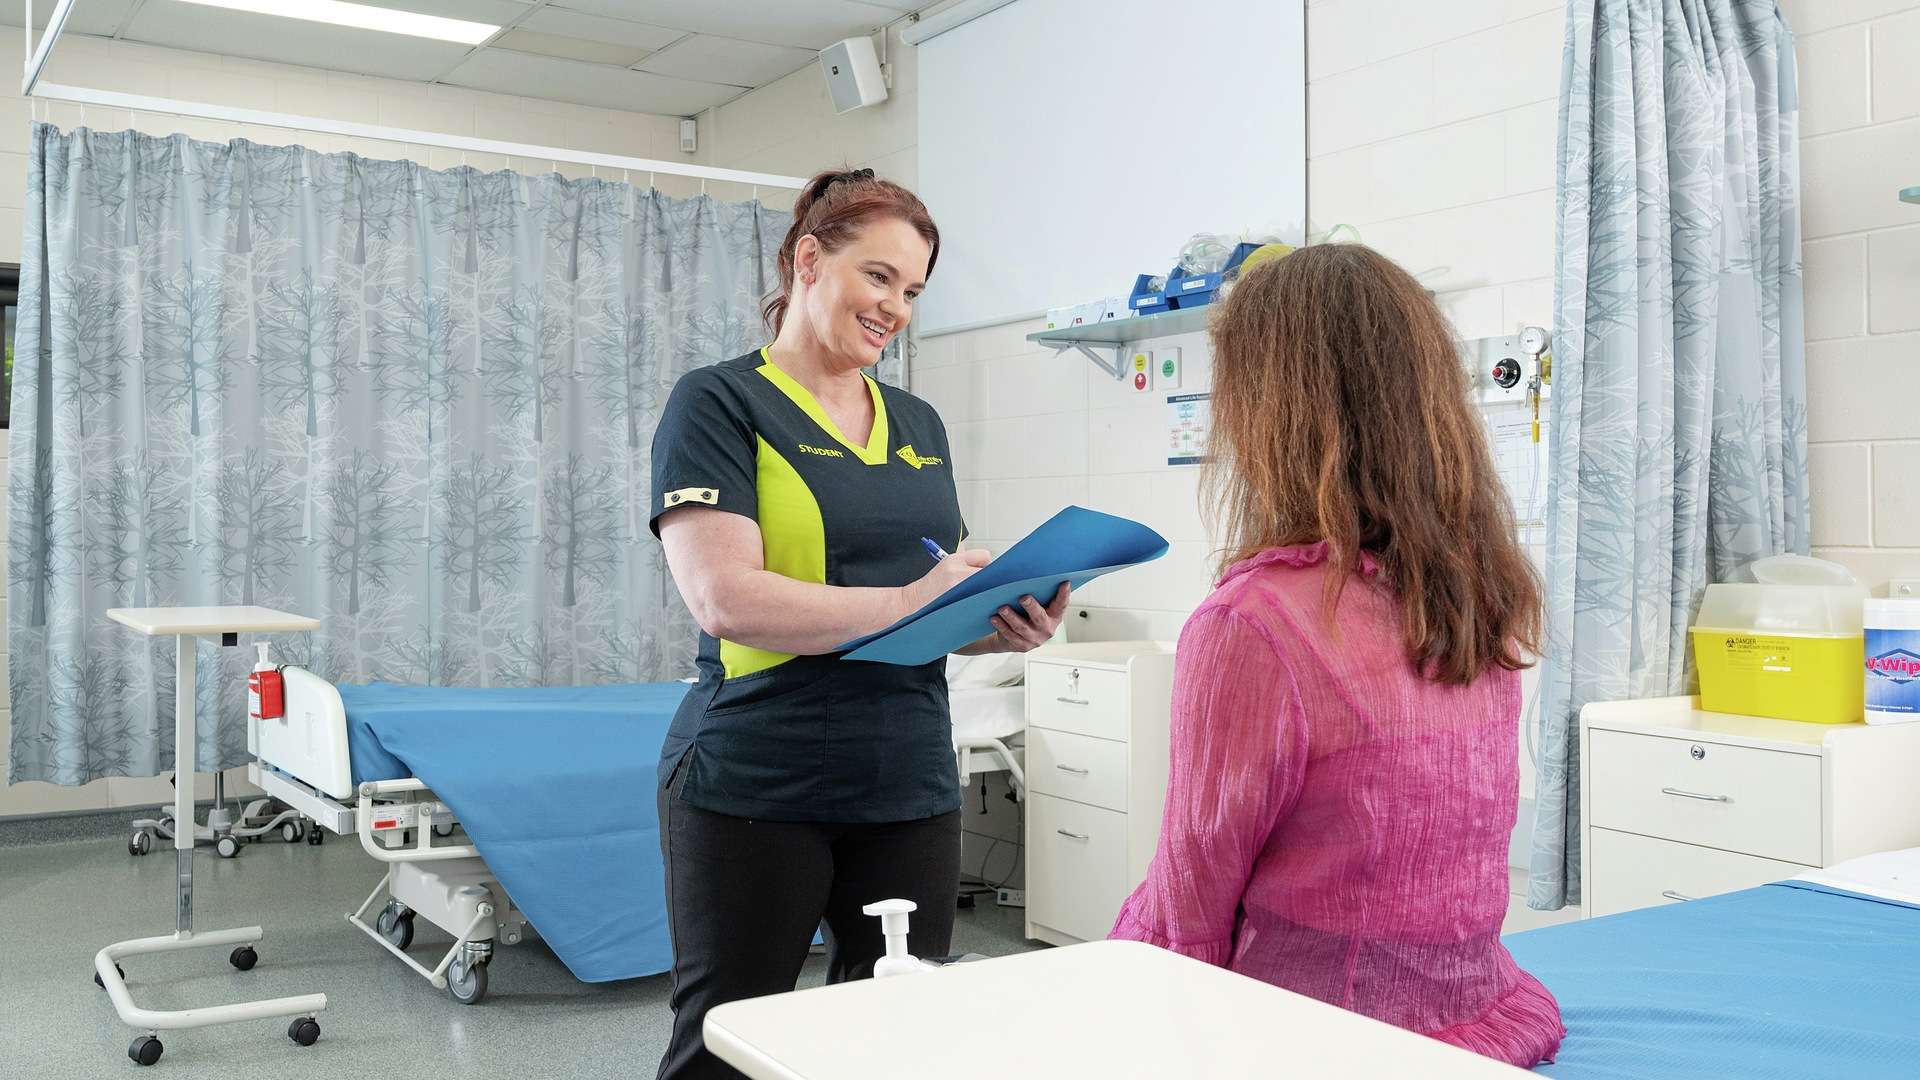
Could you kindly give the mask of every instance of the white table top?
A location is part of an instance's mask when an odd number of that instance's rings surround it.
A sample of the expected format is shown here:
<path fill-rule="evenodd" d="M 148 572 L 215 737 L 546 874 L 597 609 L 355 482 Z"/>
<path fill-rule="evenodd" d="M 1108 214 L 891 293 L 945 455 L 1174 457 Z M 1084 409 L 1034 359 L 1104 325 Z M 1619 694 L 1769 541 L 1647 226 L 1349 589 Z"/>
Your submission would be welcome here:
<path fill-rule="evenodd" d="M 1635 731 L 1675 738 L 1721 741 L 1815 755 L 1835 734 L 1869 730 L 1864 721 L 1846 724 L 1826 724 L 1703 711 L 1698 696 L 1674 696 L 1670 697 L 1588 703 L 1581 711 L 1580 719 L 1588 728 Z"/>
<path fill-rule="evenodd" d="M 316 619 L 257 606 L 207 606 L 110 609 L 106 613 L 110 619 L 146 635 L 183 635 L 198 636 L 228 633 L 302 631 L 318 630 L 320 622 Z"/>
<path fill-rule="evenodd" d="M 709 1013 L 704 1030 L 707 1048 L 755 1080 L 972 1080 L 982 1077 L 1180 1080 L 1191 1077 L 1323 1077 L 1418 1076 L 1426 1080 L 1519 1077 L 1524 1071 L 1276 987 L 1138 942 L 1100 941 L 965 964 L 925 974 L 855 982 L 722 1005 Z"/>

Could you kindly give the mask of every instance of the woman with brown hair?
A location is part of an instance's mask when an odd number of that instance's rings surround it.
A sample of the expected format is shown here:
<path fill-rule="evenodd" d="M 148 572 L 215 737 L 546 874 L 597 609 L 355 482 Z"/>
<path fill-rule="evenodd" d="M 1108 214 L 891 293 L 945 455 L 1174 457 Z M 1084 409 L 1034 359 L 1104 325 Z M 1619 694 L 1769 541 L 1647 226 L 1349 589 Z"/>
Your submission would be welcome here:
<path fill-rule="evenodd" d="M 1205 479 L 1226 541 L 1220 583 L 1183 628 L 1175 668 L 1170 780 L 1159 846 L 1145 881 L 1124 905 L 1112 936 L 1146 941 L 1521 1066 L 1551 1059 L 1565 1031 L 1553 995 L 1516 965 L 1498 938 L 1508 899 L 1507 842 L 1516 817 L 1519 672 L 1538 643 L 1540 587 L 1515 533 L 1447 322 L 1424 289 L 1391 261 L 1360 245 L 1317 245 L 1247 273 L 1215 314 L 1212 460 Z"/>
<path fill-rule="evenodd" d="M 906 617 L 987 563 L 986 552 L 960 550 L 965 532 L 944 424 L 930 404 L 863 374 L 907 325 L 937 261 L 940 235 L 925 205 L 908 190 L 864 170 L 818 174 L 801 192 L 777 260 L 778 288 L 765 307 L 772 342 L 753 352 L 691 371 L 676 384 L 653 439 L 653 522 L 676 586 L 701 628 L 697 681 L 681 704 L 662 747 L 657 798 L 674 964 L 672 1036 L 658 1074 L 665 1080 L 739 1076 L 703 1047 L 705 1013 L 724 1002 L 793 990 L 817 925 L 826 927 L 829 982 L 868 977 L 885 948 L 879 925 L 861 906 L 897 896 L 920 904 L 908 946 L 919 955 L 943 955 L 949 947 L 959 875 L 960 797 L 943 660 L 914 667 L 843 661 L 835 646 Z M 1053 636 L 1069 598 L 1064 584 L 1044 605 L 1031 596 L 991 617 L 992 630 L 961 652 L 1025 652 Z M 929 544 L 955 551 L 931 560 Z"/>

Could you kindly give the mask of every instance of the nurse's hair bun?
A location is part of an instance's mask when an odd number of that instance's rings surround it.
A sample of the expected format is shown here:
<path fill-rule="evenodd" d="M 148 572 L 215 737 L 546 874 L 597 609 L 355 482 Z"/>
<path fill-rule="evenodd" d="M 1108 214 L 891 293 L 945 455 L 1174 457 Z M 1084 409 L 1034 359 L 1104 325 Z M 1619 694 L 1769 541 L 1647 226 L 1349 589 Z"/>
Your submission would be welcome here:
<path fill-rule="evenodd" d="M 909 223 L 931 247 L 925 274 L 930 278 L 939 253 L 939 232 L 922 200 L 903 186 L 877 177 L 871 168 L 820 172 L 805 184 L 793 207 L 793 221 L 778 253 L 778 287 L 762 308 L 768 329 L 777 336 L 789 304 L 794 276 L 794 255 L 801 236 L 814 235 L 824 251 L 836 251 L 854 238 L 869 221 L 890 216 Z"/>

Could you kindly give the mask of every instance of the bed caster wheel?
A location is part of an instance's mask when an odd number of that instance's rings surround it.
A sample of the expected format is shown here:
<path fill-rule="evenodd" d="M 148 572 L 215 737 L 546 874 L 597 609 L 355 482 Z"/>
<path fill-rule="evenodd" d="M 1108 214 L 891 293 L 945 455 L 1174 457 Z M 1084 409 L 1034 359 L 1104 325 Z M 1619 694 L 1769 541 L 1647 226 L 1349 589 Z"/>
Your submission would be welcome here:
<path fill-rule="evenodd" d="M 249 971 L 257 964 L 258 958 L 257 952 L 250 946 L 241 946 L 231 951 L 229 959 L 231 964 L 240 971 Z"/>
<path fill-rule="evenodd" d="M 129 854 L 133 856 L 143 856 L 151 850 L 153 836 L 144 829 L 131 834 L 128 845 Z"/>
<path fill-rule="evenodd" d="M 143 1035 L 135 1039 L 129 1047 L 128 1055 L 137 1065 L 148 1066 L 156 1064 L 162 1055 L 163 1046 L 156 1037 Z"/>
<path fill-rule="evenodd" d="M 237 839 L 230 835 L 225 835 L 218 838 L 216 842 L 216 851 L 221 858 L 230 859 L 237 857 L 241 848 Z"/>
<path fill-rule="evenodd" d="M 450 837 L 454 830 L 454 826 L 450 823 L 446 824 L 435 824 L 432 828 L 433 834 L 437 837 L 443 838 Z"/>
<path fill-rule="evenodd" d="M 284 843 L 293 844 L 302 839 L 303 830 L 299 822 L 290 821 L 282 824 L 280 831 Z"/>
<path fill-rule="evenodd" d="M 487 991 L 487 966 L 485 962 L 466 964 L 455 962 L 447 972 L 447 992 L 456 1002 L 466 1005 L 473 1005 L 482 1000 Z"/>
<path fill-rule="evenodd" d="M 104 981 L 96 969 L 93 979 L 97 987 L 104 989 Z M 116 963 L 115 969 L 123 981 L 125 977 L 125 973 L 123 968 Z"/>
<path fill-rule="evenodd" d="M 320 1027 L 315 1019 L 308 1017 L 295 1019 L 289 1026 L 288 1035 L 297 1044 L 301 1046 L 312 1046 L 320 1036 Z"/>
<path fill-rule="evenodd" d="M 401 908 L 397 903 L 391 903 L 382 910 L 376 921 L 376 928 L 381 937 L 398 949 L 405 951 L 411 944 L 414 934 L 414 913 Z"/>
<path fill-rule="evenodd" d="M 306 842 L 311 846 L 321 846 L 324 842 L 325 834 L 325 830 L 316 824 L 306 831 Z"/>

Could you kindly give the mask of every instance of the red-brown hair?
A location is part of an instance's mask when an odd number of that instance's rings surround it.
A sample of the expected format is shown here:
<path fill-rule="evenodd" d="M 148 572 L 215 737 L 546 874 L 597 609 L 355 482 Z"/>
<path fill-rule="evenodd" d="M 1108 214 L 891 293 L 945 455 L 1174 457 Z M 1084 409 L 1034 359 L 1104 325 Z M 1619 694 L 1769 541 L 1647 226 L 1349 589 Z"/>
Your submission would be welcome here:
<path fill-rule="evenodd" d="M 793 221 L 778 253 L 778 288 L 763 305 L 763 317 L 769 329 L 777 336 L 789 305 L 794 273 L 795 252 L 800 238 L 812 234 L 825 252 L 834 252 L 856 237 L 869 221 L 885 217 L 898 218 L 913 227 L 932 247 L 924 273 L 930 278 L 939 253 L 939 232 L 923 202 L 910 191 L 897 183 L 876 178 L 871 169 L 821 172 L 809 181 L 794 204 Z"/>
<path fill-rule="evenodd" d="M 1542 617 L 1539 585 L 1531 562 L 1516 540 L 1511 506 L 1498 480 L 1450 325 L 1425 289 L 1391 260 L 1359 244 L 1312 245 L 1246 273 L 1213 317 L 1213 422 L 1206 482 L 1225 540 L 1223 567 L 1273 546 L 1328 541 L 1332 567 L 1325 600 L 1329 616 L 1367 551 L 1400 602 L 1403 648 L 1422 673 L 1436 682 L 1465 685 L 1493 666 L 1512 670 L 1528 666 L 1527 653 L 1537 652 Z"/>

